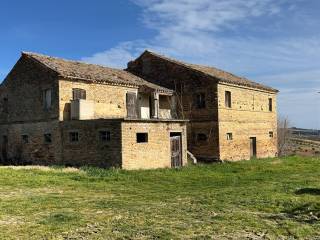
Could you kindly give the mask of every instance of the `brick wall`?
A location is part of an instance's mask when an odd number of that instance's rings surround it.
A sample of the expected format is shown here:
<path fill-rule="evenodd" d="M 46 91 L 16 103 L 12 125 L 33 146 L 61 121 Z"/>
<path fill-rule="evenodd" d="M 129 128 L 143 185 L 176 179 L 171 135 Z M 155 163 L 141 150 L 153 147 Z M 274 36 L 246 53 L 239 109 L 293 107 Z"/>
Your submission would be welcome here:
<path fill-rule="evenodd" d="M 121 167 L 121 120 L 89 120 L 87 121 L 65 121 L 60 123 L 62 136 L 62 161 L 65 165 L 76 166 L 90 165 L 100 167 Z M 110 132 L 110 140 L 104 141 L 101 140 L 99 134 L 100 131 Z M 79 141 L 73 142 L 70 141 L 70 132 L 78 132 Z"/>
<path fill-rule="evenodd" d="M 38 122 L 18 124 L 0 125 L 1 139 L 1 162 L 5 164 L 25 164 L 54 165 L 61 164 L 61 142 L 59 126 L 59 121 L 49 121 L 47 122 Z M 7 136 L 8 140 L 7 159 L 6 160 L 3 151 L 3 138 L 5 136 Z M 46 143 L 44 138 L 44 134 L 51 134 L 52 143 Z M 29 142 L 25 142 L 22 137 L 23 135 L 27 136 Z"/>
<path fill-rule="evenodd" d="M 123 163 L 122 167 L 125 169 L 140 169 L 163 168 L 167 168 L 171 167 L 170 132 L 182 132 L 182 155 L 183 165 L 187 164 L 187 148 L 186 129 L 185 122 L 178 123 L 170 122 L 144 122 L 126 121 L 122 123 L 122 155 Z M 148 143 L 137 143 L 137 133 L 148 133 Z"/>
<path fill-rule="evenodd" d="M 59 93 L 60 103 L 59 109 L 60 115 L 59 120 L 70 120 L 70 103 L 72 99 L 72 88 L 78 88 L 86 90 L 86 96 L 87 100 L 92 100 L 94 103 L 94 119 L 105 118 L 123 118 L 127 116 L 126 103 L 126 92 L 137 92 L 138 89 L 119 86 L 100 84 L 80 82 L 76 81 L 60 80 L 59 83 Z"/>
<path fill-rule="evenodd" d="M 32 60 L 25 56 L 22 56 L 1 85 L 0 90 L 0 123 L 14 122 L 18 122 L 41 121 L 47 119 L 58 119 L 58 83 L 56 74 Z M 44 109 L 43 93 L 45 89 L 52 89 L 52 106 L 48 109 Z M 7 107 L 8 109 L 8 114 L 4 110 L 4 98 L 8 99 Z"/>
<path fill-rule="evenodd" d="M 250 137 L 257 137 L 257 157 L 260 158 L 277 156 L 277 115 L 276 94 L 266 92 L 253 89 L 244 88 L 219 84 L 218 87 L 219 121 L 220 157 L 223 160 L 242 160 L 250 158 Z M 231 108 L 225 107 L 225 91 L 231 91 L 232 104 Z M 273 104 L 273 111 L 270 113 L 268 104 L 269 98 L 272 98 Z M 232 133 L 233 137 L 233 140 L 227 140 L 227 133 Z M 269 137 L 269 131 L 273 132 L 273 138 Z"/>

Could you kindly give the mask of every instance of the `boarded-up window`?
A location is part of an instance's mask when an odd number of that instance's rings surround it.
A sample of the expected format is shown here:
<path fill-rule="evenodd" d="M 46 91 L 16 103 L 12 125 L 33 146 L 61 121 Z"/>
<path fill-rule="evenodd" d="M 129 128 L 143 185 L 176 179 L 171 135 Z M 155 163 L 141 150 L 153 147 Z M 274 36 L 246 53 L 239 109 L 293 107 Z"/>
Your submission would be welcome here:
<path fill-rule="evenodd" d="M 110 133 L 109 131 L 99 131 L 99 140 L 102 142 L 110 141 L 111 140 Z"/>
<path fill-rule="evenodd" d="M 148 142 L 148 133 L 137 133 L 136 138 L 137 136 L 137 143 L 144 143 Z"/>
<path fill-rule="evenodd" d="M 137 98 L 135 93 L 128 92 L 126 95 L 126 101 L 127 113 L 127 117 L 130 118 L 137 118 Z"/>
<path fill-rule="evenodd" d="M 272 112 L 273 110 L 272 102 L 272 98 L 269 98 L 269 111 Z"/>
<path fill-rule="evenodd" d="M 77 88 L 73 88 L 72 90 L 73 96 L 73 100 L 86 99 L 86 90 Z"/>
<path fill-rule="evenodd" d="M 206 106 L 205 93 L 199 93 L 195 95 L 195 104 L 196 108 L 201 109 L 205 108 Z"/>
<path fill-rule="evenodd" d="M 44 108 L 46 109 L 50 109 L 52 105 L 52 89 L 47 89 L 43 91 L 43 96 Z"/>
<path fill-rule="evenodd" d="M 231 108 L 232 104 L 231 103 L 232 98 L 231 100 L 231 92 L 229 91 L 225 91 L 225 107 L 230 108 Z"/>

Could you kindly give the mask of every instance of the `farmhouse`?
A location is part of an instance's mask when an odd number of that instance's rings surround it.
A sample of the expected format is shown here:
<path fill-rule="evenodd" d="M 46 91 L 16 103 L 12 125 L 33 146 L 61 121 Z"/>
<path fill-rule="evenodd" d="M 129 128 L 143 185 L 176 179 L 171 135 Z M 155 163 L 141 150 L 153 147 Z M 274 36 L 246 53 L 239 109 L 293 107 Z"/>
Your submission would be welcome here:
<path fill-rule="evenodd" d="M 140 169 L 182 166 L 186 164 L 187 152 L 186 120 L 175 119 L 175 110 L 172 90 L 144 80 L 126 71 L 61 59 L 38 54 L 24 52 L 16 64 L 0 86 L 0 120 L 1 160 L 2 164 L 13 164 L 67 165 L 72 166 L 92 165 L 102 167 L 120 167 L 124 169 Z"/>
<path fill-rule="evenodd" d="M 146 50 L 141 56 L 128 64 L 128 71 L 155 84 L 175 90 L 176 94 L 177 110 L 179 117 L 190 120 L 187 125 L 188 139 L 188 149 L 199 159 L 209 161 L 218 160 L 239 160 L 255 158 L 273 157 L 277 155 L 277 107 L 276 102 L 277 90 L 269 87 L 212 67 L 191 64 L 175 60 Z"/>

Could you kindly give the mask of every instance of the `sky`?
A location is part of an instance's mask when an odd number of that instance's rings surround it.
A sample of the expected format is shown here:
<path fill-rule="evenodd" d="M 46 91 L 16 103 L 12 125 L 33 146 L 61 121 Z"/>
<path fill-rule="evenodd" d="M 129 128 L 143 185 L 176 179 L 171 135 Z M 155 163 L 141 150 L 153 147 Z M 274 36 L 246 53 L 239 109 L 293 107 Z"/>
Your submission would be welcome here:
<path fill-rule="evenodd" d="M 320 129 L 320 92 L 320 65 L 320 0 L 111 0 L 107 1 L 103 0 L 52 0 L 1 0 L 0 5 L 0 80 L 4 79 L 19 57 L 22 51 L 31 51 L 71 59 L 100 64 L 112 67 L 125 68 L 127 62 L 137 57 L 146 49 L 188 62 L 213 66 L 273 87 L 280 90 L 278 98 L 278 111 L 280 116 L 289 118 L 292 126 Z"/>

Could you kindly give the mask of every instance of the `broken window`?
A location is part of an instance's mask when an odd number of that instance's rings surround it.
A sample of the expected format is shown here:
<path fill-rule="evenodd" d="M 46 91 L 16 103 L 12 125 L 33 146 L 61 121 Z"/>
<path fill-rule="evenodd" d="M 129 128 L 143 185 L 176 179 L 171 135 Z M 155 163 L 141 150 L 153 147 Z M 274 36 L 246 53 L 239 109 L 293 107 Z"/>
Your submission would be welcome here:
<path fill-rule="evenodd" d="M 195 97 L 195 105 L 198 109 L 202 109 L 206 107 L 205 93 L 198 93 L 200 94 L 196 94 Z"/>
<path fill-rule="evenodd" d="M 47 143 L 51 143 L 52 141 L 52 135 L 49 133 L 45 134 L 44 135 L 44 142 Z"/>
<path fill-rule="evenodd" d="M 273 110 L 272 102 L 272 98 L 269 98 L 269 111 L 272 112 Z"/>
<path fill-rule="evenodd" d="M 43 91 L 43 100 L 45 109 L 50 109 L 52 104 L 52 89 L 47 89 Z"/>
<path fill-rule="evenodd" d="M 72 90 L 73 96 L 73 100 L 77 100 L 82 99 L 86 100 L 86 90 L 77 88 L 73 88 Z"/>
<path fill-rule="evenodd" d="M 269 137 L 272 138 L 273 138 L 274 135 L 272 131 L 269 132 Z"/>
<path fill-rule="evenodd" d="M 231 92 L 229 91 L 225 91 L 225 107 L 230 108 L 231 108 L 232 104 L 231 103 L 232 98 L 231 100 Z"/>
<path fill-rule="evenodd" d="M 102 142 L 110 141 L 111 140 L 110 133 L 109 131 L 99 131 L 99 140 Z"/>
<path fill-rule="evenodd" d="M 231 133 L 227 133 L 227 140 L 233 140 L 233 134 Z"/>
<path fill-rule="evenodd" d="M 206 142 L 208 138 L 207 139 L 207 135 L 203 133 L 199 133 L 198 135 L 197 133 L 197 141 L 200 142 Z"/>
<path fill-rule="evenodd" d="M 70 142 L 78 142 L 79 140 L 79 133 L 77 132 L 69 132 L 69 138 Z"/>
<path fill-rule="evenodd" d="M 148 142 L 148 133 L 137 133 L 136 137 L 137 143 L 144 143 Z"/>
<path fill-rule="evenodd" d="M 24 144 L 30 143 L 29 142 L 29 136 L 27 135 L 22 135 L 22 140 Z"/>

